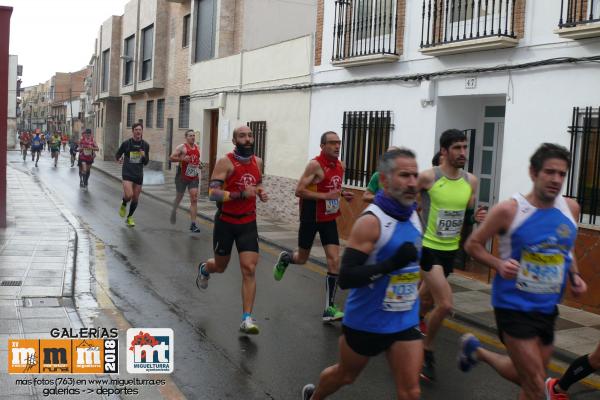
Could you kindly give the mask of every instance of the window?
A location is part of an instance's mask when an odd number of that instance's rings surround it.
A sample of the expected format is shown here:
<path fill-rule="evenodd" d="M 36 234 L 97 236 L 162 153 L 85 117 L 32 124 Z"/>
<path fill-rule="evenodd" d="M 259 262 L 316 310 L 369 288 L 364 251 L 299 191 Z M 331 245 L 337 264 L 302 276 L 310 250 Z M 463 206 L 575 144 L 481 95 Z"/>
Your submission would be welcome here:
<path fill-rule="evenodd" d="M 421 39 L 421 48 L 446 44 L 452 42 L 489 37 L 503 36 L 516 38 L 514 29 L 515 17 L 515 2 L 510 0 L 483 1 L 479 0 L 446 0 L 444 5 L 434 1 L 423 0 L 423 5 Z"/>
<path fill-rule="evenodd" d="M 156 128 L 164 128 L 164 99 L 158 99 L 157 101 L 156 122 Z"/>
<path fill-rule="evenodd" d="M 101 127 L 103 127 L 104 117 L 104 109 L 101 110 L 100 126 Z"/>
<path fill-rule="evenodd" d="M 559 28 L 572 27 L 581 24 L 600 21 L 600 0 L 561 0 L 561 9 L 560 7 L 561 14 L 559 22 Z"/>
<path fill-rule="evenodd" d="M 575 198 L 581 207 L 579 222 L 590 224 L 599 224 L 600 222 L 600 201 L 600 147 L 599 137 L 600 131 L 600 109 L 589 107 L 584 108 L 574 107 L 572 119 L 574 125 L 569 127 L 572 159 L 567 180 L 567 196 Z"/>
<path fill-rule="evenodd" d="M 194 62 L 204 61 L 213 58 L 215 49 L 216 12 L 216 0 L 196 0 L 196 13 L 195 17 L 196 27 L 195 41 Z"/>
<path fill-rule="evenodd" d="M 181 96 L 179 99 L 179 123 L 178 128 L 189 128 L 189 122 L 190 100 L 190 96 Z"/>
<path fill-rule="evenodd" d="M 396 42 L 396 32 L 397 20 L 396 16 L 397 0 L 356 0 L 352 1 L 342 0 L 335 0 L 335 18 L 333 36 L 334 48 L 332 60 L 338 61 L 353 57 L 370 55 L 387 54 L 397 55 Z"/>
<path fill-rule="evenodd" d="M 146 104 L 146 127 L 150 128 L 152 127 L 153 117 L 153 112 L 154 102 L 153 100 L 149 100 Z"/>
<path fill-rule="evenodd" d="M 389 146 L 392 128 L 392 111 L 359 111 L 357 112 L 344 112 L 342 129 L 342 159 L 347 164 L 344 179 L 344 184 L 361 187 L 366 187 L 371 176 L 376 171 L 379 158 Z"/>
<path fill-rule="evenodd" d="M 152 70 L 153 36 L 153 25 L 151 25 L 142 31 L 142 52 L 141 79 L 142 81 L 152 79 Z"/>
<path fill-rule="evenodd" d="M 184 48 L 189 46 L 190 26 L 190 14 L 189 14 L 183 17 L 182 43 L 182 47 Z"/>
<path fill-rule="evenodd" d="M 251 121 L 246 124 L 252 131 L 254 135 L 255 141 L 255 155 L 263 160 L 263 174 L 264 172 L 265 160 L 266 140 L 266 136 L 267 128 L 266 121 Z"/>
<path fill-rule="evenodd" d="M 131 127 L 133 124 L 135 120 L 135 103 L 131 103 L 127 104 L 126 124 L 127 127 Z"/>
<path fill-rule="evenodd" d="M 123 85 L 125 86 L 133 83 L 133 66 L 134 66 L 135 34 L 125 39 L 124 43 L 124 47 L 123 56 L 124 56 L 123 63 Z"/>
<path fill-rule="evenodd" d="M 110 49 L 108 49 L 102 52 L 102 73 L 101 88 L 101 92 L 105 92 L 108 90 L 109 76 L 109 71 L 110 53 Z"/>

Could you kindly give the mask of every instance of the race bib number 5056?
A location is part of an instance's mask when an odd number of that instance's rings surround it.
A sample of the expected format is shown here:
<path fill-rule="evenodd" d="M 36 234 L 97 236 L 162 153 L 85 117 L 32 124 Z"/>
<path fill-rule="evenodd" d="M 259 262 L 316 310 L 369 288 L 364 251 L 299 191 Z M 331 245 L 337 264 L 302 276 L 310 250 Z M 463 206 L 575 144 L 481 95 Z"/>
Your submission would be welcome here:
<path fill-rule="evenodd" d="M 464 210 L 439 210 L 437 217 L 437 225 L 436 233 L 438 237 L 449 238 L 455 237 L 459 235 L 462 229 L 463 224 L 464 220 Z"/>

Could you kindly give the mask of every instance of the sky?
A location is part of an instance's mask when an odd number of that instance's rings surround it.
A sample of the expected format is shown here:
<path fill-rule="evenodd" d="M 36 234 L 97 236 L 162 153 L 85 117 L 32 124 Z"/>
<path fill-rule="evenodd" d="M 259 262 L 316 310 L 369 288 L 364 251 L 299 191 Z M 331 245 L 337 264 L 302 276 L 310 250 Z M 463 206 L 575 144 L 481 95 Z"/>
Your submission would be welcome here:
<path fill-rule="evenodd" d="M 122 15 L 127 0 L 0 0 L 0 5 L 13 7 L 10 32 L 10 48 L 9 53 L 18 56 L 18 64 L 23 66 L 22 87 L 32 86 L 46 81 L 57 72 L 73 72 L 81 69 L 87 65 L 94 51 L 94 42 L 97 37 L 101 24 L 112 15 Z"/>

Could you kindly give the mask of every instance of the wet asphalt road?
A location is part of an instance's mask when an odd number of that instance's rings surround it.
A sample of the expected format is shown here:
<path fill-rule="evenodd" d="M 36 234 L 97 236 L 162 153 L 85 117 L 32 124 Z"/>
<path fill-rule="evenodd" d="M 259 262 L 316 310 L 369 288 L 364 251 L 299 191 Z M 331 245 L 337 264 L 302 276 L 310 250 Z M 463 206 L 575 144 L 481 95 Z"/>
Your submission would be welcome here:
<path fill-rule="evenodd" d="M 128 228 L 117 214 L 121 196 L 121 184 L 97 171 L 92 171 L 89 192 L 79 190 L 77 168 L 69 168 L 68 160 L 60 157 L 58 169 L 52 168 L 48 152 L 43 153 L 38 169 L 29 161 L 25 164 L 18 161 L 18 152 L 9 152 L 11 166 L 33 173 L 80 218 L 93 235 L 105 243 L 107 250 L 108 285 L 112 299 L 133 327 L 171 327 L 175 333 L 175 371 L 173 378 L 183 393 L 190 399 L 299 399 L 302 385 L 316 381 L 321 370 L 336 361 L 340 325 L 324 325 L 320 320 L 324 299 L 324 277 L 318 273 L 303 267 L 293 266 L 288 269 L 283 280 L 277 283 L 272 278 L 272 270 L 278 251 L 268 246 L 261 246 L 261 257 L 257 272 L 257 295 L 254 316 L 261 329 L 260 335 L 253 337 L 241 336 L 238 331 L 241 313 L 239 265 L 235 253 L 227 271 L 222 275 L 212 274 L 207 292 L 200 292 L 194 284 L 197 263 L 212 255 L 212 225 L 203 222 L 200 235 L 188 233 L 189 219 L 185 212 L 179 211 L 177 225 L 169 225 L 169 206 L 143 195 L 135 214 L 136 228 Z M 439 379 L 435 385 L 423 384 L 423 399 L 499 399 L 516 398 L 517 387 L 502 380 L 488 366 L 481 366 L 466 375 L 454 367 L 459 333 L 444 328 L 438 338 L 437 360 Z M 384 358 L 380 356 L 372 360 L 356 383 L 339 391 L 332 399 L 395 399 L 394 386 Z M 577 399 L 598 398 L 598 393 L 578 386 L 570 398 Z"/>

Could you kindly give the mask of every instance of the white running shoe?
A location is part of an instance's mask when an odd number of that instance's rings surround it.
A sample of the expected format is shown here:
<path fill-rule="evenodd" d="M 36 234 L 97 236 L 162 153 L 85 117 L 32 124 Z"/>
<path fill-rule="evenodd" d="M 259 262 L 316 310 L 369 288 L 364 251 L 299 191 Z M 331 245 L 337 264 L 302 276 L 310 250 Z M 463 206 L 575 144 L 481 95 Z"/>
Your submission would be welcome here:
<path fill-rule="evenodd" d="M 242 322 L 240 326 L 240 332 L 247 334 L 255 335 L 259 333 L 259 329 L 257 325 L 256 325 L 251 317 L 246 317 Z"/>

